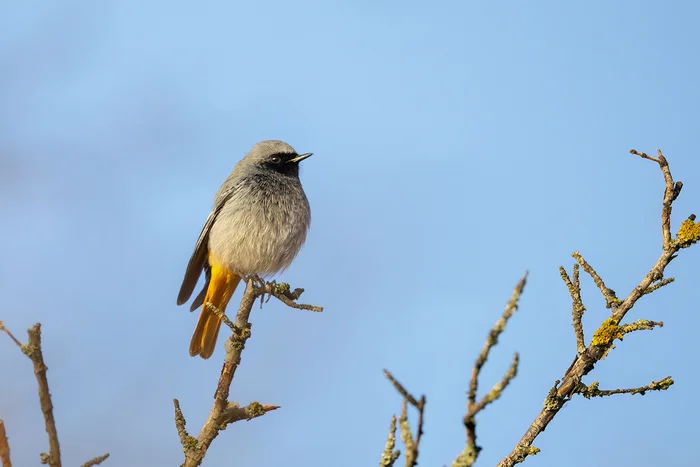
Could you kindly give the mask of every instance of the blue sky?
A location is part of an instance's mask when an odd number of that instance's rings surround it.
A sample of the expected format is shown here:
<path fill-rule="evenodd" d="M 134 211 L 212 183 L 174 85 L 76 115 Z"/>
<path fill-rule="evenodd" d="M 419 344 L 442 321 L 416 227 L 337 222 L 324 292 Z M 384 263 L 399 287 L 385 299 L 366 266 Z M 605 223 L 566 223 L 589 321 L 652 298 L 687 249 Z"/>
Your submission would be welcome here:
<path fill-rule="evenodd" d="M 570 270 L 577 248 L 621 296 L 637 284 L 660 253 L 661 174 L 655 164 L 628 155 L 630 147 L 651 153 L 662 147 L 684 189 L 675 207 L 674 230 L 689 213 L 700 211 L 697 110 L 700 103 L 697 18 L 700 8 L 695 2 L 483 2 L 347 1 L 173 2 L 9 2 L 0 7 L 0 239 L 2 247 L 0 318 L 18 335 L 38 320 L 43 323 L 46 356 L 66 466 L 108 451 L 114 466 L 179 465 L 182 455 L 173 422 L 172 398 L 179 397 L 191 431 L 197 434 L 209 411 L 224 352 L 221 347 L 209 361 L 189 358 L 187 351 L 196 316 L 174 305 L 182 274 L 214 194 L 235 163 L 260 139 L 281 139 L 314 156 L 303 164 L 302 180 L 313 209 L 312 231 L 296 263 L 280 278 L 306 290 L 304 301 L 325 306 L 323 315 L 291 310 L 274 301 L 252 314 L 253 332 L 232 388 L 232 400 L 282 405 L 282 409 L 257 420 L 232 426 L 215 441 L 204 465 L 377 465 L 390 419 L 402 402 L 380 373 L 386 367 L 414 393 L 428 395 L 421 466 L 449 464 L 465 445 L 462 419 L 471 365 L 518 279 L 528 269 L 531 275 L 520 307 L 483 372 L 483 390 L 501 377 L 516 349 L 521 354 L 520 374 L 502 398 L 479 416 L 480 465 L 493 465 L 509 452 L 538 412 L 548 390 L 568 366 L 575 351 L 568 294 L 556 268 L 563 264 Z M 694 349 L 700 321 L 696 312 L 700 249 L 684 251 L 668 270 L 678 281 L 640 302 L 628 317 L 665 321 L 665 328 L 629 336 L 588 378 L 604 388 L 639 386 L 672 374 L 677 383 L 667 393 L 570 402 L 535 444 L 543 451 L 527 465 L 691 465 L 699 410 L 695 390 L 700 382 Z M 16 465 L 33 465 L 47 446 L 31 367 L 8 339 L 0 339 L 0 417 L 6 421 Z M 608 315 L 591 280 L 583 278 L 587 337 Z"/>

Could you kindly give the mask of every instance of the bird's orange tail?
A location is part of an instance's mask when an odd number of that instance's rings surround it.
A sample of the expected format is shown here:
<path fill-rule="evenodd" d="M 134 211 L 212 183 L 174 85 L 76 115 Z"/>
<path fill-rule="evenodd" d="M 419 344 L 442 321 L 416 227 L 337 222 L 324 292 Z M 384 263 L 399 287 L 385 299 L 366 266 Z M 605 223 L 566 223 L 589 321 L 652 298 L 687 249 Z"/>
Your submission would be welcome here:
<path fill-rule="evenodd" d="M 200 314 L 190 345 L 190 356 L 198 355 L 207 360 L 213 354 L 221 324 L 221 318 L 211 310 L 211 306 L 216 307 L 223 313 L 236 288 L 242 278 L 226 268 L 220 266 L 209 257 L 211 267 L 211 278 L 206 293 Z"/>

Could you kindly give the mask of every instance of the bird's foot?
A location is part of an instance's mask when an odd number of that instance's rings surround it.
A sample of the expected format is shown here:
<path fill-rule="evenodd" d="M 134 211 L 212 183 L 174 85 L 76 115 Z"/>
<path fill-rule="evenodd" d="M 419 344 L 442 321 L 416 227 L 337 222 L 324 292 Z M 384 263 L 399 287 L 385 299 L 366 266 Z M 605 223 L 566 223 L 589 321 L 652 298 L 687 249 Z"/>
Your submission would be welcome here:
<path fill-rule="evenodd" d="M 264 288 L 266 283 L 265 282 L 265 281 L 256 274 L 250 274 L 244 277 L 244 278 L 246 282 L 252 281 L 254 287 L 259 288 Z"/>

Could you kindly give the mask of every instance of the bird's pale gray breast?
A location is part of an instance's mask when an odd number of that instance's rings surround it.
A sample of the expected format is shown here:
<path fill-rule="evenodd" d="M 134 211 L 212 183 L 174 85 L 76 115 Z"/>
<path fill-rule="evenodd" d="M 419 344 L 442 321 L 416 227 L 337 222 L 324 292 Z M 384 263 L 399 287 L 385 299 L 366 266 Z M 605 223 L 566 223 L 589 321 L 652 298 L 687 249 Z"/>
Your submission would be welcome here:
<path fill-rule="evenodd" d="M 263 172 L 255 172 L 235 181 L 231 180 L 228 186 L 235 186 L 234 193 L 223 207 L 211 229 L 209 240 L 210 251 L 216 259 L 242 275 L 254 273 L 267 276 L 277 273 L 289 266 L 305 242 L 306 236 L 310 223 L 310 207 L 298 178 Z"/>

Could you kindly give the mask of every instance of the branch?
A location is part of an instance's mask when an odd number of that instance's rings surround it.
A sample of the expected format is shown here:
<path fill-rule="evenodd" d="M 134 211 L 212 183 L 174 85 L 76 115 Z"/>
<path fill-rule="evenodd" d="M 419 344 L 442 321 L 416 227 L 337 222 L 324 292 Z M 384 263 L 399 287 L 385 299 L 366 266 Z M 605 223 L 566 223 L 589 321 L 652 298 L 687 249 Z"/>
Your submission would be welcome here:
<path fill-rule="evenodd" d="M 33 364 L 35 376 L 37 380 L 40 403 L 45 422 L 45 426 L 49 441 L 49 454 L 42 453 L 40 456 L 42 464 L 47 464 L 53 467 L 61 467 L 60 449 L 55 421 L 53 413 L 53 408 L 46 373 L 48 369 L 44 362 L 41 346 L 41 325 L 38 323 L 28 330 L 28 344 L 23 344 L 5 327 L 3 322 L 0 320 L 0 330 L 4 331 L 19 347 L 22 352 L 29 357 Z"/>
<path fill-rule="evenodd" d="M 424 410 L 426 399 L 424 395 L 418 400 L 413 396 L 386 370 L 383 371 L 385 375 L 396 389 L 404 398 L 401 414 L 399 418 L 399 424 L 401 431 L 401 438 L 406 448 L 405 459 L 405 467 L 415 467 L 418 463 L 419 445 L 423 432 L 423 422 Z M 407 406 L 409 403 L 418 410 L 418 416 L 417 433 L 414 440 L 407 417 Z M 394 436 L 395 427 L 391 431 L 384 453 L 390 452 L 391 463 L 387 465 L 391 466 L 398 457 L 400 453 L 398 451 L 391 453 L 392 445 L 390 449 L 388 446 Z M 384 454 L 381 461 L 384 462 Z M 395 420 L 394 416 L 391 420 Z"/>
<path fill-rule="evenodd" d="M 392 416 L 389 434 L 385 446 L 380 462 L 380 467 L 392 467 L 400 455 L 400 450 L 394 450 L 395 446 L 396 438 L 396 431 L 397 421 L 396 416 Z"/>
<path fill-rule="evenodd" d="M 110 456 L 110 455 L 111 454 L 107 453 L 106 454 L 94 458 L 88 461 L 81 466 L 82 467 L 92 467 L 100 464 Z"/>
<path fill-rule="evenodd" d="M 480 372 L 487 360 L 490 350 L 497 344 L 499 335 L 503 332 L 508 321 L 517 309 L 519 300 L 527 280 L 527 272 L 515 287 L 511 297 L 505 308 L 503 314 L 495 324 L 489 333 L 485 343 L 473 366 L 468 393 L 467 411 L 463 420 L 466 432 L 466 445 L 463 451 L 453 462 L 452 467 L 468 467 L 474 464 L 481 450 L 476 441 L 476 415 L 488 405 L 498 399 L 503 391 L 516 375 L 519 362 L 519 356 L 516 352 L 508 370 L 500 381 L 485 395 L 477 403 L 477 394 Z"/>
<path fill-rule="evenodd" d="M 10 456 L 10 448 L 3 420 L 0 420 L 0 460 L 2 467 L 12 467 Z"/>
<path fill-rule="evenodd" d="M 263 405 L 254 400 L 253 402 L 244 407 L 240 407 L 238 403 L 229 403 L 226 409 L 222 413 L 222 423 L 228 424 L 243 420 L 249 421 L 255 418 L 257 418 L 269 412 L 280 408 L 280 406 L 270 405 Z"/>
<path fill-rule="evenodd" d="M 598 388 L 599 382 L 594 382 L 587 386 L 581 383 L 575 390 L 574 392 L 581 395 L 587 399 L 594 397 L 604 397 L 619 394 L 640 394 L 644 396 L 646 392 L 655 391 L 662 391 L 667 389 L 674 384 L 674 380 L 669 376 L 659 381 L 652 381 L 652 383 L 641 387 L 626 389 L 601 390 Z"/>
<path fill-rule="evenodd" d="M 40 403 L 45 422 L 45 427 L 49 440 L 49 453 L 40 453 L 40 460 L 42 464 L 47 464 L 53 467 L 61 467 L 61 457 L 59 441 L 53 411 L 53 407 L 46 374 L 48 369 L 44 362 L 41 344 L 41 324 L 37 323 L 27 330 L 28 336 L 28 344 L 22 344 L 5 326 L 0 320 L 0 330 L 6 333 L 10 338 L 33 363 L 35 376 L 37 380 Z M 10 467 L 9 449 L 3 423 L 0 419 L 0 459 L 3 463 L 3 467 Z M 109 457 L 109 453 L 89 461 L 82 466 L 89 467 L 97 465 Z"/>
<path fill-rule="evenodd" d="M 174 400 L 175 412 L 175 422 L 185 457 L 184 467 L 200 466 L 211 443 L 228 424 L 243 420 L 248 420 L 259 417 L 272 410 L 276 410 L 279 406 L 261 404 L 254 402 L 243 408 L 228 400 L 231 383 L 241 360 L 241 356 L 247 340 L 251 335 L 251 325 L 249 318 L 256 299 L 261 297 L 261 305 L 265 295 L 274 296 L 290 307 L 320 312 L 323 308 L 310 305 L 298 304 L 294 301 L 303 293 L 303 289 L 290 290 L 289 285 L 285 283 L 265 282 L 255 275 L 247 278 L 246 289 L 235 318 L 235 322 L 231 322 L 220 310 L 213 310 L 233 332 L 226 341 L 224 363 L 214 396 L 214 403 L 209 415 L 197 438 L 189 435 L 185 429 L 186 421 L 177 399 Z"/>
<path fill-rule="evenodd" d="M 573 282 L 569 277 L 563 266 L 559 267 L 560 274 L 568 289 L 572 299 L 572 309 L 573 325 L 576 339 L 577 353 L 580 354 L 584 352 L 586 348 L 582 322 L 582 318 L 585 311 L 586 310 L 582 302 L 579 272 L 579 264 L 574 264 L 573 269 Z"/>
<path fill-rule="evenodd" d="M 606 302 L 606 308 L 610 309 L 619 304 L 620 302 L 616 295 L 615 291 L 607 287 L 600 276 L 598 274 L 582 256 L 580 252 L 576 251 L 571 256 L 580 264 L 582 269 L 591 276 L 604 298 Z"/>
<path fill-rule="evenodd" d="M 678 182 L 674 184 L 668 163 L 660 150 L 657 151 L 659 158 L 654 158 L 645 154 L 632 149 L 630 153 L 655 162 L 658 164 L 663 174 L 665 183 L 665 188 L 662 206 L 662 224 L 663 246 L 664 250 L 670 247 L 671 243 L 670 218 L 672 210 L 672 204 L 678 196 L 683 186 L 682 182 Z"/>
<path fill-rule="evenodd" d="M 642 329 L 649 329 L 662 324 L 644 320 L 628 325 L 618 325 L 641 297 L 671 281 L 664 281 L 664 271 L 680 250 L 700 241 L 700 226 L 692 215 L 683 223 L 675 240 L 671 238 L 670 227 L 671 206 L 681 191 L 682 183 L 673 181 L 667 161 L 659 150 L 657 159 L 632 149 L 631 153 L 658 163 L 664 177 L 665 187 L 662 209 L 662 222 L 663 244 L 662 252 L 654 265 L 641 281 L 624 300 L 620 301 L 612 290 L 608 288 L 600 277 L 578 252 L 573 255 L 576 260 L 593 279 L 606 301 L 607 307 L 612 309 L 612 316 L 603 322 L 592 338 L 591 344 L 579 355 L 546 397 L 543 408 L 512 451 L 499 463 L 497 467 L 511 467 L 533 453 L 532 443 L 547 427 L 559 411 L 581 386 L 581 381 L 611 349 L 613 340 L 622 337 L 627 332 Z"/>

